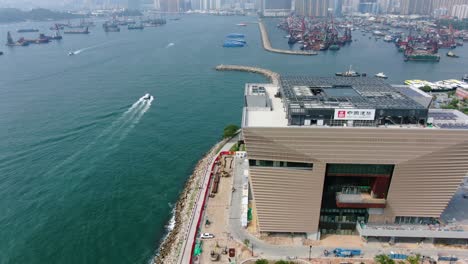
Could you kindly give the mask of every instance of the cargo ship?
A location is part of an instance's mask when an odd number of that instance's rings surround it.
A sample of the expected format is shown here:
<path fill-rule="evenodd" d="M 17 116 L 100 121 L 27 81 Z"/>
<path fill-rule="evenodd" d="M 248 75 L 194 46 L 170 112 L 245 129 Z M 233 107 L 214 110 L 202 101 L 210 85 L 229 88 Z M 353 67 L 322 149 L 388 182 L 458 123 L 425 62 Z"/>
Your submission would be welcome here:
<path fill-rule="evenodd" d="M 64 34 L 88 34 L 90 33 L 87 26 L 86 28 L 85 26 L 84 30 L 72 30 L 64 31 Z"/>
<path fill-rule="evenodd" d="M 12 40 L 11 34 L 9 31 L 7 34 L 7 41 L 6 46 L 25 46 L 29 45 L 29 41 L 28 43 L 23 37 L 21 38 L 17 41 L 16 42 Z"/>
<path fill-rule="evenodd" d="M 39 32 L 39 29 L 20 29 L 16 31 L 18 32 L 16 33 L 28 33 L 35 32 Z"/>
<path fill-rule="evenodd" d="M 29 39 L 25 40 L 26 42 L 34 44 L 46 44 L 50 42 L 50 39 L 43 34 L 41 34 L 43 33 L 39 34 L 39 38 L 35 39 Z"/>
<path fill-rule="evenodd" d="M 439 62 L 440 60 L 440 55 L 436 54 L 426 53 L 419 52 L 415 52 L 408 55 L 405 55 L 405 61 L 430 61 Z"/>

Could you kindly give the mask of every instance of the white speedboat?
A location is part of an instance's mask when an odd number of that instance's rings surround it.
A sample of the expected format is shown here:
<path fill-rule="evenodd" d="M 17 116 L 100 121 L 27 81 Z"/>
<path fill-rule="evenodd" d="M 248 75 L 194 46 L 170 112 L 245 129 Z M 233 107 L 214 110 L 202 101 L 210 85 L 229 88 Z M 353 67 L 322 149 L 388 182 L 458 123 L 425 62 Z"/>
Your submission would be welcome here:
<path fill-rule="evenodd" d="M 382 72 L 379 73 L 375 74 L 375 77 L 379 78 L 386 79 L 389 77 L 387 76 Z"/>
<path fill-rule="evenodd" d="M 143 100 L 149 100 L 153 97 L 148 93 L 144 95 L 146 96 L 143 97 Z"/>

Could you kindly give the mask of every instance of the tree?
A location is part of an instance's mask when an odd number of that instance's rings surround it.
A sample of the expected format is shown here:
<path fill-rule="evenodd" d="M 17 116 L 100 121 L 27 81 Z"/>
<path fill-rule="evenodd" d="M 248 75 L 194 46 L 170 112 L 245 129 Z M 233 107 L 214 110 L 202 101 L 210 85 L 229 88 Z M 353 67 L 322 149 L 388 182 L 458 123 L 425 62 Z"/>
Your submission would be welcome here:
<path fill-rule="evenodd" d="M 407 257 L 407 261 L 411 264 L 419 264 L 421 261 L 421 255 L 419 254 L 417 254 L 413 256 L 409 256 Z"/>
<path fill-rule="evenodd" d="M 239 129 L 239 126 L 232 124 L 230 124 L 224 128 L 223 137 L 224 138 L 229 138 L 234 136 Z"/>
<path fill-rule="evenodd" d="M 283 260 L 278 260 L 280 261 L 276 261 L 275 264 L 289 264 L 294 262 L 290 262 Z"/>
<path fill-rule="evenodd" d="M 427 85 L 424 86 L 419 89 L 425 92 L 429 92 L 433 89 L 429 86 Z"/>
<path fill-rule="evenodd" d="M 257 264 L 268 264 L 269 263 L 268 260 L 264 259 L 259 259 L 254 263 Z"/>
<path fill-rule="evenodd" d="M 395 261 L 389 257 L 390 256 L 383 254 L 379 254 L 381 255 L 376 255 L 374 259 L 375 261 L 376 262 L 380 264 L 395 264 Z"/>

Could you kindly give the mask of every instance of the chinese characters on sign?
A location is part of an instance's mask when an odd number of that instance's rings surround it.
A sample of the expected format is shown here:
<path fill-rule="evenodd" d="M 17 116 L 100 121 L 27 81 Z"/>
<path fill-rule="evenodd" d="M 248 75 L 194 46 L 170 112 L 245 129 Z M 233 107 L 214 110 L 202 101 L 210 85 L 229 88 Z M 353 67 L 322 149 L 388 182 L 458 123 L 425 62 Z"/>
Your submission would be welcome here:
<path fill-rule="evenodd" d="M 336 120 L 374 120 L 375 118 L 375 109 L 335 109 L 334 118 Z"/>

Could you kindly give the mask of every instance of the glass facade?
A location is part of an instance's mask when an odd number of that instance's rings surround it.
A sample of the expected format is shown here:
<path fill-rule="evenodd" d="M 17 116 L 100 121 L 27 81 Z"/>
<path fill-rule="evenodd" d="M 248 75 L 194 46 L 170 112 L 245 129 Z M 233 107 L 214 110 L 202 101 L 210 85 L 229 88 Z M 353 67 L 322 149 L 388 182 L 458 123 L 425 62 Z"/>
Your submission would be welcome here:
<path fill-rule="evenodd" d="M 428 217 L 415 217 L 401 216 L 397 216 L 395 219 L 395 224 L 418 224 L 416 225 L 425 224 L 437 224 L 439 223 L 437 219 L 436 218 Z"/>
<path fill-rule="evenodd" d="M 358 198 L 363 197 L 360 195 L 366 195 L 373 198 L 385 199 L 387 194 L 393 172 L 394 165 L 366 164 L 327 164 L 322 200 L 320 220 L 319 227 L 322 234 L 355 234 L 355 227 L 357 222 L 367 223 L 369 217 L 368 212 L 368 204 L 360 203 Z M 350 199 L 348 202 L 340 200 L 337 204 L 337 193 L 348 195 L 356 195 L 356 200 Z"/>
<path fill-rule="evenodd" d="M 393 173 L 394 165 L 380 165 L 358 164 L 327 164 L 327 176 L 338 176 L 342 175 L 344 176 L 348 175 L 365 176 L 389 176 Z"/>
<path fill-rule="evenodd" d="M 257 166 L 260 167 L 282 167 L 287 168 L 306 169 L 312 169 L 314 164 L 310 163 L 291 162 L 281 161 L 261 160 L 254 160 L 250 159 L 249 161 L 249 165 L 253 167 Z"/>

